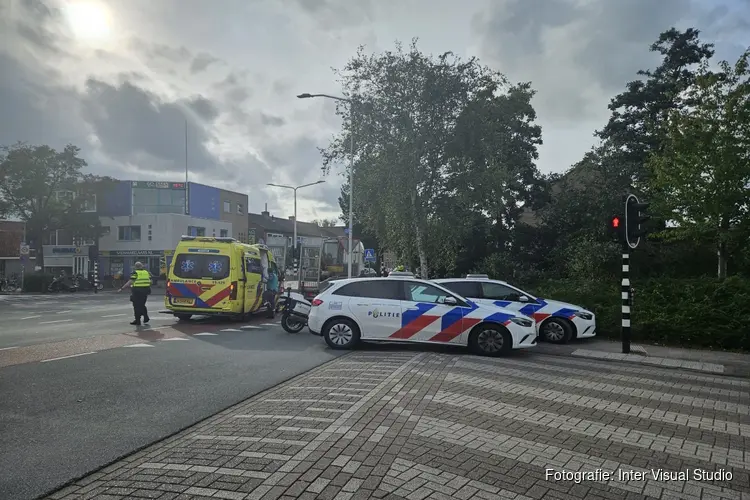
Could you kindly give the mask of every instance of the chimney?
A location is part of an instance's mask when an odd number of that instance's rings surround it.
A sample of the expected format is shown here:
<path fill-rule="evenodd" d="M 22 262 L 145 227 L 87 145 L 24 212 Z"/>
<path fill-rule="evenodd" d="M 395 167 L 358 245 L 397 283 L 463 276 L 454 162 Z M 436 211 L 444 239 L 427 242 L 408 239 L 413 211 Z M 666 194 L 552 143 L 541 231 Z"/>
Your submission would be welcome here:
<path fill-rule="evenodd" d="M 296 220 L 295 219 L 295 217 L 293 216 L 289 216 L 289 220 L 292 221 Z"/>
<path fill-rule="evenodd" d="M 265 208 L 261 215 L 265 217 L 269 217 L 270 213 L 268 211 L 267 203 L 265 203 Z"/>

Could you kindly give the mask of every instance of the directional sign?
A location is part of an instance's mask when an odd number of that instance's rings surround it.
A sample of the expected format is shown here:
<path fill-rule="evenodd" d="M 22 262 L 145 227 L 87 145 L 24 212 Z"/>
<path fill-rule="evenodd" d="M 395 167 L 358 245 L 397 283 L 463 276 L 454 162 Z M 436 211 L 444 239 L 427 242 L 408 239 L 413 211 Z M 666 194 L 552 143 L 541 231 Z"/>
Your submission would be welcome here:
<path fill-rule="evenodd" d="M 365 249 L 364 256 L 364 260 L 367 262 L 375 262 L 376 258 L 374 249 Z"/>

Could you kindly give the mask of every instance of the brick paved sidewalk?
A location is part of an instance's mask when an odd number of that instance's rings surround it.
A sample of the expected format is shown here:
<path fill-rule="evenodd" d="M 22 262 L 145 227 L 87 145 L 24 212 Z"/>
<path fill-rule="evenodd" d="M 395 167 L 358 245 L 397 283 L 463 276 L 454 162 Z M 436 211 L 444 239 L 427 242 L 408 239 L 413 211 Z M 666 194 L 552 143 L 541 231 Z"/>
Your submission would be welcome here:
<path fill-rule="evenodd" d="M 499 359 L 429 353 L 355 352 L 300 376 L 87 477 L 49 496 L 55 499 L 117 498 L 200 499 L 351 499 L 384 498 L 416 500 L 490 499 L 750 499 L 750 444 L 750 381 L 656 368 L 551 356 Z M 712 481 L 652 479 L 650 469 L 723 471 L 723 480 Z M 578 483 L 547 477 L 547 470 L 614 472 L 612 479 L 598 475 Z M 617 470 L 645 472 L 644 479 L 619 480 Z"/>

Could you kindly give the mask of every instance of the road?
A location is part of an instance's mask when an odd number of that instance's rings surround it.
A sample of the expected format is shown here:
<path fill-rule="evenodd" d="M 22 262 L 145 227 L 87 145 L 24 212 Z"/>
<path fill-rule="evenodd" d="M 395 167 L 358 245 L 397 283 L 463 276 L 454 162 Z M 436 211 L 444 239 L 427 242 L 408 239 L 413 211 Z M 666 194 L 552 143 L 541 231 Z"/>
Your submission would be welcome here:
<path fill-rule="evenodd" d="M 149 447 L 53 494 L 56 500 L 152 498 L 348 500 L 383 498 L 395 500 L 577 500 L 629 499 L 671 500 L 750 499 L 750 380 L 662 368 L 524 352 L 498 359 L 412 349 L 365 348 L 337 359 L 229 409 L 165 441 Z M 668 474 L 654 479 L 659 470 Z M 687 478 L 676 475 L 689 470 Z"/>
<path fill-rule="evenodd" d="M 318 338 L 308 334 L 288 335 L 276 322 L 260 317 L 243 324 L 209 321 L 178 323 L 170 316 L 157 314 L 161 304 L 152 303 L 152 327 L 130 327 L 131 309 L 126 295 L 109 293 L 94 295 L 0 296 L 0 429 L 0 496 L 3 500 L 32 499 L 146 445 L 170 435 L 217 412 L 337 356 Z"/>

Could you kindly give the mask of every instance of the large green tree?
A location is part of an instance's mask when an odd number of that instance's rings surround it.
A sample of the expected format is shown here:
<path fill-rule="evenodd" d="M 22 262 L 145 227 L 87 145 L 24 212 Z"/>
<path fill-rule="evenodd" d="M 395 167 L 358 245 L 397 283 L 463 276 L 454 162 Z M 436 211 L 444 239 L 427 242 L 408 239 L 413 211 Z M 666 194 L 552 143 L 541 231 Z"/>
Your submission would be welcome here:
<path fill-rule="evenodd" d="M 720 62 L 720 71 L 711 71 L 706 63 L 702 66 L 693 85 L 686 92 L 686 97 L 694 104 L 689 107 L 671 110 L 664 128 L 664 140 L 662 149 L 651 156 L 649 164 L 653 172 L 653 182 L 662 195 L 658 201 L 662 212 L 677 225 L 667 233 L 672 237 L 689 239 L 700 242 L 708 238 L 716 244 L 719 280 L 727 277 L 728 247 L 739 236 L 746 245 L 747 237 L 745 229 L 750 213 L 750 50 L 733 65 L 725 61 Z"/>
<path fill-rule="evenodd" d="M 671 111 L 684 109 L 692 104 L 692 98 L 684 93 L 695 84 L 698 67 L 708 61 L 714 54 L 713 45 L 702 43 L 699 38 L 700 31 L 691 27 L 683 31 L 672 28 L 661 34 L 649 49 L 662 57 L 661 62 L 655 69 L 638 71 L 639 78 L 628 83 L 625 91 L 615 96 L 609 104 L 611 115 L 607 124 L 597 135 L 611 145 L 610 153 L 634 186 L 642 190 L 648 190 L 649 171 L 646 166 L 649 155 L 660 150 L 663 138 L 663 129 L 662 125 Z"/>
<path fill-rule="evenodd" d="M 351 133 L 355 140 L 354 183 L 354 211 L 359 222 L 375 232 L 379 241 L 406 261 L 416 257 L 423 277 L 429 276 L 432 263 L 445 270 L 454 267 L 465 239 L 476 227 L 475 214 L 489 208 L 500 226 L 506 227 L 534 183 L 536 146 L 540 141 L 540 130 L 532 123 L 535 117 L 529 102 L 533 93 L 528 85 L 510 86 L 503 76 L 472 59 L 464 61 L 449 53 L 434 57 L 420 53 L 414 41 L 407 51 L 398 45 L 396 50 L 369 56 L 361 49 L 339 74 L 350 104 L 339 109 L 344 119 L 342 132 L 323 153 L 325 170 L 347 158 Z"/>
<path fill-rule="evenodd" d="M 90 210 L 98 196 L 101 201 L 112 186 L 111 179 L 94 176 L 81 172 L 87 163 L 79 157 L 80 149 L 68 144 L 61 152 L 45 145 L 37 146 L 19 143 L 11 146 L 2 147 L 0 157 L 0 217 L 15 217 L 25 222 L 27 238 L 36 250 L 37 266 L 43 266 L 42 246 L 46 235 L 55 230 L 65 230 L 73 236 L 88 239 L 101 236 L 101 225 L 96 213 Z"/>

